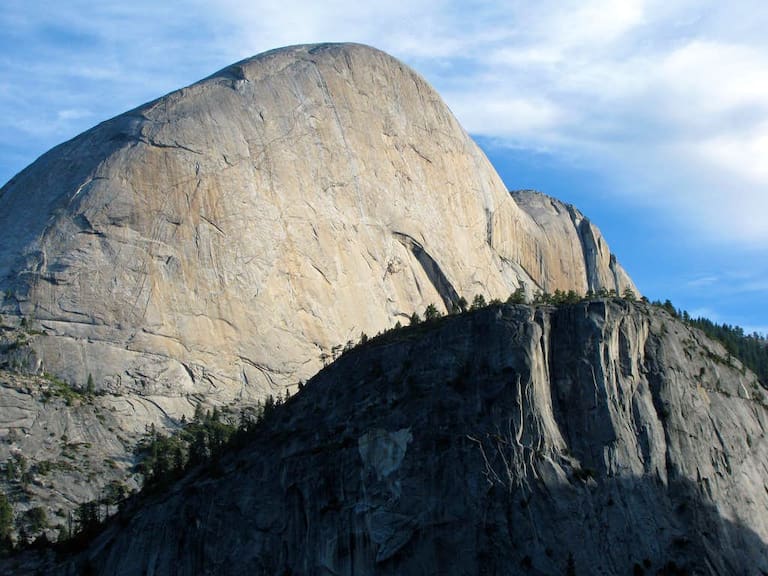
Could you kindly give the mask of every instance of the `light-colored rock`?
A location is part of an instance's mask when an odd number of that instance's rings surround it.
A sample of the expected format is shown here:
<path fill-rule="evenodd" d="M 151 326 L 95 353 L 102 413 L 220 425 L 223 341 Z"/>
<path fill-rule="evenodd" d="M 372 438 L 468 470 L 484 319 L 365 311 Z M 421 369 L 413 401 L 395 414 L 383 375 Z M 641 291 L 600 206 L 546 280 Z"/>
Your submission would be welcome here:
<path fill-rule="evenodd" d="M 532 249 L 519 252 L 519 258 L 525 270 L 533 270 L 539 286 L 562 288 L 566 284 L 580 295 L 591 291 L 596 293 L 602 288 L 615 290 L 620 296 L 627 287 L 637 294 L 637 290 L 632 281 L 610 251 L 600 231 L 577 208 L 540 193 L 528 190 L 512 192 L 512 196 L 518 205 L 531 217 L 538 227 L 539 233 L 533 235 L 536 240 Z"/>
<path fill-rule="evenodd" d="M 14 510 L 16 529 L 23 524 L 20 520 L 25 511 L 39 506 L 46 510 L 48 521 L 47 537 L 51 539 L 57 536 L 60 528 L 70 524 L 72 514 L 80 503 L 101 500 L 139 489 L 142 477 L 135 470 L 137 445 L 150 428 L 173 431 L 180 422 L 171 415 L 192 413 L 197 405 L 206 402 L 201 395 L 172 395 L 158 393 L 150 379 L 143 390 L 126 390 L 115 381 L 99 390 L 89 391 L 87 378 L 81 382 L 67 382 L 45 373 L 33 343 L 38 340 L 48 341 L 48 337 L 33 326 L 6 325 L 0 322 L 0 350 L 8 369 L 0 368 L 0 491 L 7 496 Z"/>
<path fill-rule="evenodd" d="M 55 538 L 59 529 L 71 523 L 70 515 L 79 503 L 106 498 L 109 490 L 133 491 L 140 487 L 140 479 L 133 471 L 133 451 L 147 424 L 158 422 L 157 409 L 150 397 L 135 398 L 108 395 L 91 397 L 80 394 L 50 379 L 0 370 L 0 463 L 3 473 L 0 479 L 0 489 L 9 498 L 15 513 L 17 528 L 24 511 L 37 507 L 45 508 L 49 528 L 46 532 L 50 540 Z"/>
<path fill-rule="evenodd" d="M 217 402 L 249 401 L 313 375 L 336 346 L 388 328 L 432 303 L 445 308 L 461 294 L 470 300 L 477 293 L 504 299 L 524 281 L 528 291 L 634 287 L 591 225 L 573 210 L 540 196 L 511 197 L 488 161 L 423 78 L 390 56 L 366 46 L 345 44 L 290 47 L 266 53 L 227 68 L 202 81 L 108 121 L 48 152 L 0 190 L 0 281 L 4 313 L 32 318 L 49 334 L 31 341 L 35 366 L 80 384 L 92 373 L 99 389 L 178 398 L 197 393 Z"/>

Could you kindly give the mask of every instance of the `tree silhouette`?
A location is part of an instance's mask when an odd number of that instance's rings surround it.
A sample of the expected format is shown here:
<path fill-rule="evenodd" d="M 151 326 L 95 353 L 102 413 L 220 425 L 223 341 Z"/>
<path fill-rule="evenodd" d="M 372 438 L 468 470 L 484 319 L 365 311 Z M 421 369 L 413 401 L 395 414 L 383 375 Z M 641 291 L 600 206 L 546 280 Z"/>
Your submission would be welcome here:
<path fill-rule="evenodd" d="M 474 296 L 473 302 L 471 308 L 473 310 L 475 310 L 483 308 L 486 306 L 486 301 L 483 295 L 482 294 L 478 294 Z"/>
<path fill-rule="evenodd" d="M 425 310 L 424 314 L 424 318 L 427 322 L 436 320 L 441 316 L 440 313 L 434 305 L 435 304 L 429 304 Z"/>

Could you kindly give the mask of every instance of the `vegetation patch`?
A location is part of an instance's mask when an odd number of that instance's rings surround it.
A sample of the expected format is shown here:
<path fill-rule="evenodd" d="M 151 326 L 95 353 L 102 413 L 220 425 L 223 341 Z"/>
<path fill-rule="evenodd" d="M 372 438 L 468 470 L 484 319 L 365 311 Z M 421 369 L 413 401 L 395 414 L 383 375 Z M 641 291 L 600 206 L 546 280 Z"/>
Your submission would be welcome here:
<path fill-rule="evenodd" d="M 63 380 L 51 374 L 45 373 L 44 378 L 49 383 L 48 387 L 43 390 L 43 394 L 44 398 L 57 397 L 63 398 L 67 406 L 70 406 L 77 402 L 83 401 L 84 397 L 83 393 L 75 388 L 71 385 Z"/>

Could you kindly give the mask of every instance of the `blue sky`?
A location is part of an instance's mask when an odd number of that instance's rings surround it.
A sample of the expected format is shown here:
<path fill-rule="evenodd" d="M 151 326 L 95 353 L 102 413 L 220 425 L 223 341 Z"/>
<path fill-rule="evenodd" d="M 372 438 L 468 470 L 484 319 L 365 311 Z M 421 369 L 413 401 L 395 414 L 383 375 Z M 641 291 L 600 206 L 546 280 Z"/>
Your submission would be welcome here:
<path fill-rule="evenodd" d="M 768 334 L 768 80 L 768 6 L 763 1 L 653 0 L 554 0 L 497 2 L 414 0 L 373 3 L 346 0 L 262 2 L 258 0 L 97 2 L 77 0 L 53 4 L 37 0 L 4 0 L 0 16 L 0 183 L 5 182 L 46 150 L 101 121 L 210 74 L 235 61 L 278 46 L 319 41 L 358 41 L 381 48 L 411 65 L 436 87 L 464 126 L 484 148 L 510 189 L 535 188 L 576 205 L 599 226 L 640 289 L 651 298 L 668 299 L 694 313 Z"/>

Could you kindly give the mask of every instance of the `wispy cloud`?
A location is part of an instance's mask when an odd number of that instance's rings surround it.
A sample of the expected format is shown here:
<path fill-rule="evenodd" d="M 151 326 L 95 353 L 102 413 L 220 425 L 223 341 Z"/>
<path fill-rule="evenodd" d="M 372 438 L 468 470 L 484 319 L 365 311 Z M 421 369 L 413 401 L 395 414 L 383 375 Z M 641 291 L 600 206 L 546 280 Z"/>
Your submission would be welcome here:
<path fill-rule="evenodd" d="M 704 274 L 693 277 L 684 282 L 684 291 L 693 298 L 698 298 L 708 295 L 711 302 L 724 301 L 736 302 L 740 299 L 745 299 L 749 302 L 755 300 L 762 302 L 761 295 L 768 293 L 768 268 L 764 265 L 758 265 L 753 268 L 741 270 L 722 270 L 715 274 Z"/>
<path fill-rule="evenodd" d="M 646 2 L 609 3 L 621 12 L 614 14 L 605 2 L 582 2 L 573 11 L 553 9 L 551 18 L 543 17 L 522 39 L 503 46 L 490 46 L 490 60 L 478 59 L 474 66 L 479 81 L 446 92 L 470 131 L 493 136 L 519 148 L 521 141 L 536 149 L 576 157 L 615 183 L 616 193 L 631 196 L 635 201 L 654 206 L 707 243 L 728 243 L 756 247 L 768 245 L 768 219 L 752 216 L 768 209 L 768 170 L 760 160 L 768 150 L 768 50 L 755 31 L 739 22 L 739 38 L 734 37 L 730 18 L 718 29 L 709 13 L 722 10 L 712 5 L 675 5 Z M 497 94 L 507 94 L 510 102 L 536 102 L 528 115 L 531 124 L 521 123 L 517 114 L 497 114 Z M 463 112 L 467 101 L 475 103 L 470 112 Z M 541 110 L 556 111 L 542 117 Z"/>
<path fill-rule="evenodd" d="M 720 276 L 707 275 L 709 276 L 703 276 L 690 280 L 686 283 L 688 288 L 695 289 L 704 288 L 712 286 L 717 284 L 720 280 Z"/>
<path fill-rule="evenodd" d="M 436 86 L 469 132 L 491 138 L 500 145 L 541 151 L 579 162 L 612 184 L 616 194 L 651 207 L 708 243 L 728 243 L 755 248 L 768 244 L 768 186 L 768 92 L 768 13 L 761 0 L 741 0 L 727 4 L 710 0 L 555 0 L 496 2 L 433 0 L 394 0 L 384 3 L 337 0 L 321 3 L 302 0 L 275 2 L 238 0 L 159 2 L 152 0 L 51 3 L 32 0 L 6 0 L 0 19 L 0 111 L 0 138 L 19 140 L 26 135 L 36 154 L 98 121 L 206 75 L 228 63 L 280 45 L 322 41 L 356 41 L 375 45 L 412 64 Z"/>

